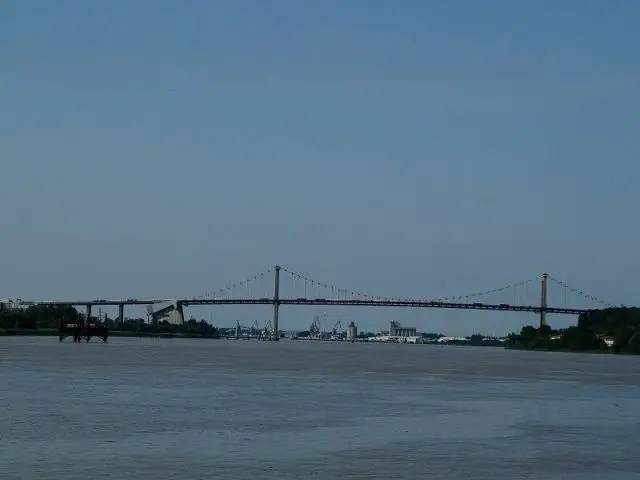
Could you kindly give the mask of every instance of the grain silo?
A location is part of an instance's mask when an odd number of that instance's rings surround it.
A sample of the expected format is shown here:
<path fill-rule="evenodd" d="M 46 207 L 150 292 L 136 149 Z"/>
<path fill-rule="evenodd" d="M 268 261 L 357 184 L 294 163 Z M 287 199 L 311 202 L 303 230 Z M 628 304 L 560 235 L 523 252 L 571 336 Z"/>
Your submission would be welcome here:
<path fill-rule="evenodd" d="M 357 328 L 353 321 L 349 323 L 347 330 L 347 340 L 355 340 L 357 336 Z"/>

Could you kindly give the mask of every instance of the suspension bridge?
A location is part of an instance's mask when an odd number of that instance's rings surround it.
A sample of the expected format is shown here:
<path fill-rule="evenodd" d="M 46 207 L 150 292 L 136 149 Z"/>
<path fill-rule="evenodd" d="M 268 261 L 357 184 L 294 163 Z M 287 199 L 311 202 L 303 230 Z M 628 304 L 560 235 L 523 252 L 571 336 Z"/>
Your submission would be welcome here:
<path fill-rule="evenodd" d="M 124 321 L 124 305 L 147 305 L 150 316 L 155 320 L 171 312 L 175 312 L 179 322 L 184 322 L 183 307 L 209 305 L 272 305 L 273 317 L 268 328 L 274 340 L 279 338 L 279 308 L 284 305 L 301 306 L 343 306 L 366 307 L 417 308 L 526 312 L 539 315 L 540 325 L 544 325 L 548 314 L 578 315 L 591 311 L 614 306 L 545 273 L 528 280 L 508 284 L 501 287 L 460 296 L 428 298 L 410 298 L 382 296 L 348 289 L 314 279 L 304 274 L 279 266 L 275 266 L 263 272 L 201 296 L 178 299 L 145 299 L 131 298 L 119 300 L 107 300 L 103 299 L 87 300 L 21 301 L 22 305 L 53 305 L 86 306 L 87 318 L 91 318 L 91 306 L 119 306 L 119 321 Z M 265 330 L 253 327 L 241 327 L 258 336 L 265 336 Z M 583 306 L 568 304 L 578 298 Z M 236 325 L 231 331 L 239 331 L 240 326 Z"/>

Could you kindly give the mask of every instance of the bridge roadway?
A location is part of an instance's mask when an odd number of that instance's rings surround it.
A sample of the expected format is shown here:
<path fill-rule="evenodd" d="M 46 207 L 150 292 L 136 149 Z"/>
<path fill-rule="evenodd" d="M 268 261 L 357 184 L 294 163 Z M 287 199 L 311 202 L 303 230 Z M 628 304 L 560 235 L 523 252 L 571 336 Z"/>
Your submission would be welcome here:
<path fill-rule="evenodd" d="M 431 301 L 403 300 L 352 300 L 330 299 L 309 299 L 299 298 L 297 299 L 279 299 L 277 303 L 281 305 L 351 306 L 397 307 L 416 308 L 432 308 L 474 310 L 511 311 L 539 313 L 543 311 L 548 313 L 580 315 L 594 309 L 585 309 L 550 307 L 502 304 L 462 303 Z M 272 305 L 276 303 L 272 298 L 263 298 L 261 299 L 192 299 L 178 300 L 183 306 L 194 305 Z"/>
<path fill-rule="evenodd" d="M 34 305 L 65 306 L 85 306 L 89 305 L 94 306 L 108 306 L 131 305 L 149 305 L 177 301 L 174 299 L 128 299 L 124 300 L 88 300 L 80 301 L 82 300 L 66 301 L 21 301 L 20 304 L 29 306 Z"/>
<path fill-rule="evenodd" d="M 504 311 L 558 314 L 578 315 L 595 310 L 593 309 L 564 308 L 560 307 L 546 307 L 527 305 L 470 303 L 463 303 L 432 301 L 402 300 L 353 300 L 331 299 L 308 299 L 304 298 L 290 299 L 281 298 L 276 301 L 272 298 L 250 299 L 246 298 L 226 299 L 193 299 L 139 299 L 117 300 L 63 301 L 23 302 L 23 304 L 93 306 L 144 305 L 171 302 L 184 306 L 213 305 L 276 305 L 325 306 L 353 306 L 423 308 L 458 309 L 463 310 L 481 310 Z"/>

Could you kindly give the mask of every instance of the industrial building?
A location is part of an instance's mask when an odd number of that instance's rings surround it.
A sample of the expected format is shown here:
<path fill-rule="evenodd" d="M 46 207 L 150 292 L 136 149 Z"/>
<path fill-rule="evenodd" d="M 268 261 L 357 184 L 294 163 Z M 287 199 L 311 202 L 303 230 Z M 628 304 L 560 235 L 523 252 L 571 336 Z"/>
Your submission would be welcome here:
<path fill-rule="evenodd" d="M 21 299 L 0 298 L 0 309 L 14 310 L 21 309 L 26 309 L 29 305 L 23 303 Z"/>
<path fill-rule="evenodd" d="M 389 324 L 389 337 L 417 337 L 417 329 L 414 327 L 409 327 L 403 326 L 397 321 L 391 321 Z"/>
<path fill-rule="evenodd" d="M 357 337 L 357 328 L 353 321 L 351 322 L 350 322 L 347 328 L 347 340 L 355 340 Z"/>

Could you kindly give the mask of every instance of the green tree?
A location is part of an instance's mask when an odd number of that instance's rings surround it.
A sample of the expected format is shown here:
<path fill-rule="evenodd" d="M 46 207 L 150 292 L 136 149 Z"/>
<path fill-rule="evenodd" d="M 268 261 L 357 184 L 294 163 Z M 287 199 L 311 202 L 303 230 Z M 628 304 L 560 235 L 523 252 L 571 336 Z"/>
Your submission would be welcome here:
<path fill-rule="evenodd" d="M 618 327 L 614 335 L 615 345 L 616 350 L 619 351 L 627 348 L 629 344 L 635 333 L 633 328 L 629 326 L 621 326 L 623 327 Z"/>
<path fill-rule="evenodd" d="M 533 343 L 538 333 L 536 328 L 532 326 L 526 326 L 521 329 L 520 338 L 520 342 L 527 346 Z"/>
<path fill-rule="evenodd" d="M 596 350 L 600 348 L 600 342 L 596 333 L 589 328 L 577 326 L 573 326 L 566 329 L 562 334 L 562 338 L 561 343 L 564 348 L 571 350 L 581 351 L 582 350 Z"/>
<path fill-rule="evenodd" d="M 630 353 L 639 354 L 640 354 L 640 333 L 635 333 L 631 338 L 628 343 L 628 347 L 627 348 Z"/>

